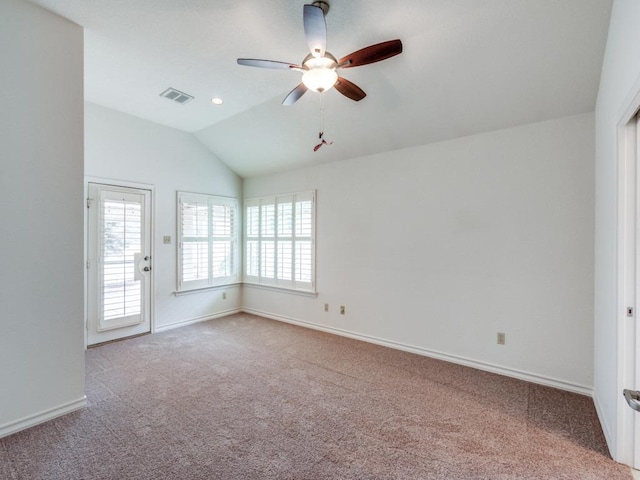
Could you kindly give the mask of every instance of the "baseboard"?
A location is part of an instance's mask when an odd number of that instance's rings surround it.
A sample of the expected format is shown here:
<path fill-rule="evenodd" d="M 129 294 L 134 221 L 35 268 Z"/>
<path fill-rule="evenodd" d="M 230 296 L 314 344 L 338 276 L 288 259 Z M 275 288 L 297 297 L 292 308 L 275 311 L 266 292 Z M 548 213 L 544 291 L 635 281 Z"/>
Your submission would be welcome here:
<path fill-rule="evenodd" d="M 590 387 L 561 380 L 505 367 L 433 350 L 383 339 L 376 337 L 318 324 L 258 310 L 243 307 L 243 312 L 279 321 L 313 329 L 371 343 L 408 352 L 457 364 L 530 382 L 592 397 L 594 390 Z"/>
<path fill-rule="evenodd" d="M 0 438 L 10 435 L 53 419 L 80 409 L 85 407 L 87 403 L 87 398 L 83 394 L 82 398 L 61 405 L 23 418 L 0 426 Z"/>
<path fill-rule="evenodd" d="M 156 326 L 153 333 L 158 333 L 169 330 L 193 324 L 211 320 L 238 313 L 242 312 L 243 310 L 239 308 L 235 308 L 233 309 L 225 310 L 214 314 L 206 315 L 192 318 L 174 323 L 168 325 Z"/>

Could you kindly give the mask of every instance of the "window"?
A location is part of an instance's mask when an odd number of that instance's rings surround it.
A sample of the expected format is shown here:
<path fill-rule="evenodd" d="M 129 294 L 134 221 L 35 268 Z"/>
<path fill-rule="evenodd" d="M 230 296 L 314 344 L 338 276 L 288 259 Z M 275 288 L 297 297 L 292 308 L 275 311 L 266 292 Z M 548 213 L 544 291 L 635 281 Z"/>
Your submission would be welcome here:
<path fill-rule="evenodd" d="M 294 194 L 250 199 L 245 201 L 245 282 L 314 292 L 315 288 L 315 192 L 306 192 Z"/>
<path fill-rule="evenodd" d="M 238 281 L 239 271 L 239 262 L 237 232 L 237 199 L 207 195 L 178 192 L 178 291 L 189 290 L 233 283 Z"/>

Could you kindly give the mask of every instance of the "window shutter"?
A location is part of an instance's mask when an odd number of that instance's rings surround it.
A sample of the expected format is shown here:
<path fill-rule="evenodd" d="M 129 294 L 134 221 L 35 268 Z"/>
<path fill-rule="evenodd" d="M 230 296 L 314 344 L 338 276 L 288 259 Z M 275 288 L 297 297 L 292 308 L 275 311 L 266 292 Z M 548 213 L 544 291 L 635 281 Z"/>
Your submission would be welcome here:
<path fill-rule="evenodd" d="M 249 201 L 246 205 L 246 224 L 245 233 L 246 237 L 245 248 L 245 277 L 254 278 L 259 278 L 260 262 L 260 207 L 259 202 L 255 203 Z"/>
<path fill-rule="evenodd" d="M 315 259 L 315 192 L 305 192 L 295 194 L 249 199 L 245 201 L 245 282 L 255 283 L 299 290 L 314 291 Z"/>
<path fill-rule="evenodd" d="M 178 224 L 178 290 L 187 290 L 231 283 L 237 280 L 237 238 L 236 217 L 237 203 L 235 199 L 207 195 L 178 192 L 179 219 Z"/>
<path fill-rule="evenodd" d="M 312 191 L 306 194 L 300 194 L 296 196 L 295 209 L 295 276 L 294 281 L 299 285 L 306 289 L 313 289 L 314 287 L 314 231 L 315 222 L 314 215 L 314 196 Z"/>
<path fill-rule="evenodd" d="M 187 198 L 182 200 L 181 204 L 181 222 L 182 228 L 180 241 L 181 251 L 181 284 L 185 284 L 191 282 L 199 282 L 203 287 L 208 279 L 208 265 L 209 251 L 208 247 L 209 225 L 208 205 L 196 198 Z"/>
<path fill-rule="evenodd" d="M 109 320 L 130 315 L 140 314 L 141 284 L 135 277 L 135 255 L 141 251 L 142 239 L 142 205 L 137 201 L 104 197 L 110 197 L 107 192 L 101 192 L 100 202 L 101 206 L 101 260 L 103 268 L 103 284 L 102 288 L 103 302 L 102 320 Z"/>

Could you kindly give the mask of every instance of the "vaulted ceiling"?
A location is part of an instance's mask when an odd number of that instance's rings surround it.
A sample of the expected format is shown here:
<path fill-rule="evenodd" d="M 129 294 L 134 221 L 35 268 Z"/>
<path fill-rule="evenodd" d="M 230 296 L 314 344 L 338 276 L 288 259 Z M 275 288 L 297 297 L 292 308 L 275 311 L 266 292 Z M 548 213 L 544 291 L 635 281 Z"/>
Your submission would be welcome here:
<path fill-rule="evenodd" d="M 281 106 L 281 101 L 300 81 L 300 72 L 252 68 L 236 65 L 238 56 L 300 63 L 308 52 L 303 29 L 303 0 L 30 0 L 85 27 L 85 100 L 191 133 L 243 178 L 424 144 L 594 110 L 611 8 L 611 0 L 342 0 L 329 0 L 331 7 L 327 17 L 327 49 L 338 58 L 366 46 L 399 37 L 403 41 L 404 53 L 379 63 L 342 70 L 341 75 L 359 85 L 368 95 L 357 103 L 332 90 L 321 95 L 310 91 L 291 107 Z M 187 104 L 177 104 L 158 95 L 170 86 L 196 97 Z M 324 133 L 334 144 L 314 152 L 320 126 L 321 96 L 324 100 Z M 220 107 L 210 103 L 214 95 L 225 100 Z"/>

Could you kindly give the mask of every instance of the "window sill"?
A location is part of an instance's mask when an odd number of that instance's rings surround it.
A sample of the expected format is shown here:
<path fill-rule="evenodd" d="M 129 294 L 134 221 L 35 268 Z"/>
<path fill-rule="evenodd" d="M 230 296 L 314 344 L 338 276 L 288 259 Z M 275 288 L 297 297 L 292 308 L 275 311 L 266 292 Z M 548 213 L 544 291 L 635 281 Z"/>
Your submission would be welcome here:
<path fill-rule="evenodd" d="M 314 291 L 298 290 L 290 288 L 259 284 L 253 283 L 245 282 L 242 283 L 243 287 L 249 287 L 257 289 L 265 290 L 283 293 L 303 296 L 310 297 L 317 297 L 318 293 Z"/>
<path fill-rule="evenodd" d="M 211 291 L 217 291 L 242 286 L 242 282 L 237 282 L 233 283 L 227 284 L 207 287 L 197 288 L 186 290 L 174 291 L 173 293 L 175 297 L 186 295 L 201 293 Z"/>

